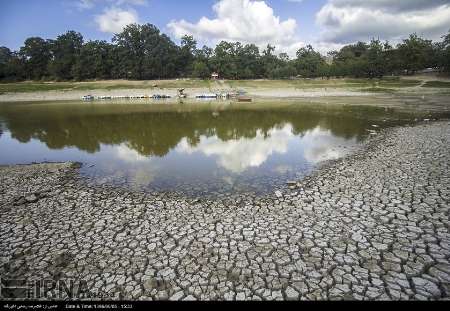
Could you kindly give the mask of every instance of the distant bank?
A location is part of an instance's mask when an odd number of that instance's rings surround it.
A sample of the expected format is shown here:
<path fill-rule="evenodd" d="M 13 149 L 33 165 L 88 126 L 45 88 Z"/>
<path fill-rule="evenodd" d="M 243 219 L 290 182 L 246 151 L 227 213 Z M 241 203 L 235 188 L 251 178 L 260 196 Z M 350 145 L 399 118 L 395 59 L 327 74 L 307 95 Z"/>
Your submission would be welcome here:
<path fill-rule="evenodd" d="M 391 93 L 438 94 L 450 94 L 450 80 L 431 76 L 418 76 L 407 78 L 394 77 L 381 79 L 308 79 L 285 80 L 200 80 L 196 79 L 132 81 L 124 80 L 111 80 L 87 82 L 25 82 L 0 84 L 0 102 L 79 100 L 85 95 L 118 97 L 122 96 L 133 97 L 139 95 L 144 95 L 150 97 L 155 94 L 163 93 L 175 98 L 179 89 L 184 89 L 188 98 L 195 98 L 196 94 L 215 92 L 242 92 L 254 97 L 281 98 L 339 96 L 364 96 L 376 93 Z"/>

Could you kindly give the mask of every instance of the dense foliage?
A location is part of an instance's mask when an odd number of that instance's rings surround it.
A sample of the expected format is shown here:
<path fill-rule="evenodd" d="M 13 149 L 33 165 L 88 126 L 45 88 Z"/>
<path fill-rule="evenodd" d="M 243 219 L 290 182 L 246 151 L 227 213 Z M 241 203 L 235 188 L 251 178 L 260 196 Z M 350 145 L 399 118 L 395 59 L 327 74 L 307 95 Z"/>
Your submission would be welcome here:
<path fill-rule="evenodd" d="M 84 42 L 82 34 L 70 30 L 53 40 L 47 40 L 37 37 L 27 38 L 19 51 L 12 51 L 6 47 L 0 47 L 0 80 L 5 81 L 40 80 L 76 81 L 99 79 L 133 79 L 137 80 L 179 78 L 185 77 L 208 78 L 212 72 L 218 72 L 223 79 L 257 79 L 261 78 L 280 79 L 296 77 L 314 78 L 319 77 L 351 77 L 378 78 L 385 75 L 412 74 L 427 68 L 433 68 L 450 74 L 450 33 L 443 37 L 443 42 L 433 42 L 412 34 L 395 47 L 388 43 L 374 39 L 369 43 L 360 42 L 345 46 L 341 50 L 330 52 L 325 58 L 310 45 L 299 50 L 295 58 L 291 59 L 284 53 L 278 55 L 274 53 L 275 47 L 268 45 L 262 52 L 256 45 L 222 41 L 213 49 L 206 46 L 198 49 L 196 40 L 191 36 L 184 36 L 179 47 L 169 37 L 161 33 L 158 28 L 150 24 L 141 25 L 131 24 L 120 33 L 114 36 L 111 43 L 104 41 L 94 41 Z"/>

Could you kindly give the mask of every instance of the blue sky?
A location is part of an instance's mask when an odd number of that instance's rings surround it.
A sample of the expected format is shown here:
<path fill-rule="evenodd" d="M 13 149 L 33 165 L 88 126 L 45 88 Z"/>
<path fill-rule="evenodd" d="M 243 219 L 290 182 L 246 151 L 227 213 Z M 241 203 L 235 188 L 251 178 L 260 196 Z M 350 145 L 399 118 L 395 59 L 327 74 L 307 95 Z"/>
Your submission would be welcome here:
<path fill-rule="evenodd" d="M 69 29 L 81 32 L 86 40 L 95 39 L 111 40 L 114 31 L 121 29 L 123 23 L 130 21 L 155 24 L 176 42 L 183 32 L 193 34 L 201 44 L 213 45 L 222 40 L 250 42 L 263 46 L 268 43 L 273 43 L 282 51 L 286 51 L 292 54 L 300 47 L 308 43 L 323 51 L 333 49 L 348 43 L 377 37 L 395 42 L 404 38 L 413 31 L 432 39 L 438 39 L 450 29 L 450 0 L 267 0 L 263 1 L 249 0 L 100 0 L 0 0 L 0 46 L 6 46 L 12 49 L 18 49 L 27 37 L 38 36 L 45 38 L 53 38 Z"/>

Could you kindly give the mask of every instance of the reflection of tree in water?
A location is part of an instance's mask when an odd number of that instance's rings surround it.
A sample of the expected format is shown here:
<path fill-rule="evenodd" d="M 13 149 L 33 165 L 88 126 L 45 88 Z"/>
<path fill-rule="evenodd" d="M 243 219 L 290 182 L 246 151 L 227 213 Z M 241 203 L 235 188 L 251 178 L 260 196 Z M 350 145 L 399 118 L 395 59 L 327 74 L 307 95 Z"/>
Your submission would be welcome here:
<path fill-rule="evenodd" d="M 267 136 L 269 131 L 275 127 L 281 128 L 287 123 L 292 124 L 294 135 L 302 135 L 307 131 L 319 126 L 326 130 L 330 130 L 333 135 L 346 138 L 356 137 L 360 138 L 364 133 L 364 129 L 368 118 L 381 116 L 385 110 L 372 109 L 361 112 L 354 108 L 347 108 L 354 111 L 346 111 L 342 109 L 315 109 L 311 108 L 298 110 L 287 109 L 279 110 L 272 109 L 262 110 L 229 110 L 221 111 L 219 117 L 214 117 L 211 111 L 189 112 L 131 112 L 113 113 L 107 109 L 103 110 L 87 106 L 73 110 L 67 109 L 62 105 L 47 109 L 37 109 L 29 108 L 0 112 L 6 120 L 6 126 L 11 131 L 12 137 L 22 142 L 26 142 L 33 138 L 46 143 L 49 148 L 56 149 L 73 146 L 91 153 L 99 151 L 101 143 L 115 145 L 123 143 L 145 156 L 164 156 L 185 137 L 191 146 L 197 146 L 201 136 L 211 136 L 216 135 L 223 141 L 242 138 L 255 138 L 258 132 Z"/>

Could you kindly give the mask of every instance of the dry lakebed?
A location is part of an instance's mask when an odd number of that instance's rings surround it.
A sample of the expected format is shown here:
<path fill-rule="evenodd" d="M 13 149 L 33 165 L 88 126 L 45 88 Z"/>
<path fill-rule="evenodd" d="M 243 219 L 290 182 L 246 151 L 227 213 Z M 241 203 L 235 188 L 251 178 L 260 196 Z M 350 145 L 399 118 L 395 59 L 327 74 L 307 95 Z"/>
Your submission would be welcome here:
<path fill-rule="evenodd" d="M 79 174 L 79 163 L 49 163 L 26 165 L 6 165 L 0 167 L 0 275 L 5 278 L 18 279 L 84 280 L 88 292 L 107 299 L 171 300 L 315 300 L 336 299 L 359 300 L 425 300 L 448 299 L 450 295 L 450 235 L 449 231 L 450 165 L 450 121 L 439 121 L 385 129 L 366 141 L 363 147 L 353 154 L 327 163 L 303 179 L 271 194 L 261 195 L 234 194 L 217 198 L 191 198 L 164 193 L 135 191 L 106 184 L 93 186 Z M 58 298 L 55 288 L 49 288 L 48 297 Z"/>

